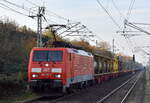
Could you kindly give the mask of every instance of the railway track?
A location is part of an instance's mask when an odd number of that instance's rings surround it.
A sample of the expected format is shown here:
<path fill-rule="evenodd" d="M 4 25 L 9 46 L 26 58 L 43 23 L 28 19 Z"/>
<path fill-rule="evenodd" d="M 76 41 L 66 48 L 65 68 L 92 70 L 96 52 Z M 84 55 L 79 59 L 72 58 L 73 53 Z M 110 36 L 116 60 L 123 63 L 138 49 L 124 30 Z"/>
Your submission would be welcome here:
<path fill-rule="evenodd" d="M 49 95 L 45 96 L 40 96 L 40 97 L 29 100 L 23 101 L 18 103 L 56 103 L 60 101 L 66 99 L 64 98 L 68 98 L 76 94 L 77 93 L 71 93 L 73 94 L 68 94 L 61 96 L 47 96 Z"/>
<path fill-rule="evenodd" d="M 109 90 L 108 94 L 106 93 L 108 95 L 101 97 L 100 98 L 100 99 L 96 101 L 96 100 L 95 98 L 95 102 L 87 102 L 90 103 L 124 103 L 124 102 L 132 90 L 136 84 L 136 83 L 142 74 L 143 73 L 139 73 L 135 75 L 134 74 L 131 78 L 130 76 L 130 79 L 125 79 L 127 80 L 123 83 L 119 83 L 122 84 L 112 91 L 111 89 L 111 93 Z M 85 94 L 87 90 L 85 89 L 81 89 L 83 90 L 80 90 L 74 93 L 60 96 L 43 96 L 39 98 L 35 99 L 31 101 L 25 102 L 21 102 L 24 103 L 67 103 L 65 102 L 69 103 L 73 103 L 72 101 L 71 99 L 76 97 L 77 95 L 81 95 L 83 91 Z M 123 100 L 122 98 L 122 102 L 108 102 L 113 100 L 110 100 L 111 97 L 115 95 L 115 93 L 120 92 L 118 91 L 122 90 L 122 88 L 124 88 L 129 91 L 128 92 L 128 94 L 126 90 L 126 94 L 125 92 L 126 96 L 124 94 Z M 82 99 L 82 96 L 79 98 Z M 78 103 L 79 102 L 74 102 L 74 103 Z M 69 102 L 68 100 L 69 98 Z M 81 101 L 80 103 L 82 103 Z M 131 85 L 128 85 L 129 84 Z"/>
<path fill-rule="evenodd" d="M 140 78 L 143 73 L 144 72 L 140 72 L 139 74 L 134 76 L 126 81 L 115 89 L 113 90 L 104 97 L 98 100 L 96 103 L 125 103 L 126 101 L 126 100 L 136 85 Z"/>

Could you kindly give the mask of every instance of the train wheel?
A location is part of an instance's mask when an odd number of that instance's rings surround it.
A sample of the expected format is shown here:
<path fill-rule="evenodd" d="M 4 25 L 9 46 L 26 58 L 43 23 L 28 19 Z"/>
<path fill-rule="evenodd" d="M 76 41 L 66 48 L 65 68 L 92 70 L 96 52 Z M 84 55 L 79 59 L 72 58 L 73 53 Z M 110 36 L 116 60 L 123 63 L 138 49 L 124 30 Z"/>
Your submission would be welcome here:
<path fill-rule="evenodd" d="M 62 88 L 62 93 L 67 93 L 67 88 L 68 87 L 64 86 Z"/>
<path fill-rule="evenodd" d="M 65 94 L 69 94 L 74 92 L 73 89 L 74 88 L 68 87 L 63 86 L 62 88 L 62 92 Z"/>
<path fill-rule="evenodd" d="M 29 85 L 29 87 L 30 91 L 35 92 L 39 91 L 38 90 L 36 86 L 33 86 Z"/>

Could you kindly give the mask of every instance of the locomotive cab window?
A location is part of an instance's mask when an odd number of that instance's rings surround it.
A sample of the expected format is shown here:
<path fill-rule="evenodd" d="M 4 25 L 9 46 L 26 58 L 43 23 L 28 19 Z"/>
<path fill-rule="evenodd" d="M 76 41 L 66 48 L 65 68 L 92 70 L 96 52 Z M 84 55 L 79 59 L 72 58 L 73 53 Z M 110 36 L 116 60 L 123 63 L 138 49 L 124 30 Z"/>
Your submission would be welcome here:
<path fill-rule="evenodd" d="M 47 61 L 58 62 L 62 61 L 63 53 L 63 51 L 34 51 L 33 56 L 33 61 Z"/>
<path fill-rule="evenodd" d="M 63 51 L 49 51 L 49 59 L 48 57 L 49 60 L 48 61 L 58 62 L 62 61 L 63 53 Z"/>
<path fill-rule="evenodd" d="M 48 51 L 34 51 L 33 56 L 33 61 L 48 61 Z"/>

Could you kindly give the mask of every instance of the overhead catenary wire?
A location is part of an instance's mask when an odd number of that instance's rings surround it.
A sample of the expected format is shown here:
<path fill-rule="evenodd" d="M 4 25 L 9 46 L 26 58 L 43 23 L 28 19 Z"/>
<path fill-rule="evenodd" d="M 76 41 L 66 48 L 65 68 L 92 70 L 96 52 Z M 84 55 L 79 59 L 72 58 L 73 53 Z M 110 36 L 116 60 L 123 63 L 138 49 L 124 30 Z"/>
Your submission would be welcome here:
<path fill-rule="evenodd" d="M 123 19 L 126 21 L 128 21 L 129 17 L 130 19 L 131 14 L 135 1 L 136 0 L 131 0 L 128 10 L 126 16 L 127 17 Z M 127 43 L 129 46 L 133 54 L 134 54 L 134 51 L 132 47 L 133 47 L 132 41 L 126 36 L 124 35 L 125 38 Z M 124 30 L 125 32 L 126 27 L 124 24 L 123 32 Z M 112 0 L 112 1 L 113 1 L 114 0 Z M 131 46 L 130 47 L 130 45 L 131 45 Z"/>
<path fill-rule="evenodd" d="M 133 55 L 135 53 L 135 49 L 133 48 L 137 47 L 137 44 L 135 42 L 131 41 L 131 39 L 127 36 L 124 35 L 124 36 L 128 43 L 128 45 L 132 45 L 130 47 L 132 51 Z"/>
<path fill-rule="evenodd" d="M 2 0 L 2 1 L 15 7 L 23 10 L 27 12 L 29 12 L 33 14 L 37 14 L 35 13 L 28 8 L 17 4 L 9 1 L 7 0 Z"/>
<path fill-rule="evenodd" d="M 25 0 L 28 2 L 33 5 L 37 7 L 39 7 L 39 5 L 38 5 L 33 2 L 29 0 Z"/>
<path fill-rule="evenodd" d="M 123 14 L 121 12 L 118 7 L 114 1 L 115 0 L 111 0 L 113 5 L 118 12 L 120 16 L 120 17 L 125 18 Z"/>
<path fill-rule="evenodd" d="M 148 25 L 150 24 L 142 23 L 128 23 L 127 26 L 128 26 L 135 29 L 141 31 L 139 32 L 143 32 L 149 35 L 150 35 L 150 33 L 143 29 L 133 24 L 142 25 Z M 131 1 L 126 17 L 127 15 L 126 20 L 127 21 L 128 21 L 131 15 L 132 10 L 135 2 L 135 0 L 131 0 Z M 131 43 L 131 40 L 130 41 Z"/>
<path fill-rule="evenodd" d="M 48 16 L 49 14 L 51 17 L 52 14 L 58 18 L 68 21 L 70 19 L 68 19 L 57 14 L 49 10 L 46 10 Z M 28 2 L 33 5 L 37 7 L 41 6 L 39 5 L 38 5 L 33 2 L 29 0 L 25 0 Z"/>
<path fill-rule="evenodd" d="M 20 9 L 22 9 L 35 15 L 38 15 L 36 13 L 32 11 L 28 8 L 26 7 L 22 7 L 22 6 L 15 3 L 11 2 L 7 0 L 1 0 L 5 3 L 7 3 L 11 5 L 12 6 L 16 7 Z M 30 16 L 23 13 L 11 8 L 8 6 L 6 7 L 12 10 L 11 11 L 21 14 L 25 15 L 23 16 L 28 16 L 28 17 Z M 53 22 L 55 21 L 50 20 L 47 21 Z M 4 3 L 3 6 L 5 5 Z M 57 22 L 55 22 L 55 23 L 56 23 Z"/>
<path fill-rule="evenodd" d="M 25 10 L 28 11 L 30 11 L 28 9 L 23 7 L 19 5 L 14 3 L 7 0 L 1 0 L 12 5 Z"/>
<path fill-rule="evenodd" d="M 150 33 L 147 31 L 137 26 L 132 23 L 127 23 L 126 25 L 140 31 L 149 35 L 150 35 Z"/>
<path fill-rule="evenodd" d="M 133 45 L 129 39 L 130 38 L 128 38 L 125 36 L 124 36 L 128 45 L 132 45 L 128 47 L 130 48 L 128 49 L 131 49 L 131 52 L 134 53 L 134 51 L 132 47 L 133 47 Z"/>
<path fill-rule="evenodd" d="M 46 18 L 47 22 L 45 22 L 49 25 L 48 21 L 49 22 L 52 22 L 56 24 L 58 23 L 54 21 L 49 19 L 50 18 Z"/>
<path fill-rule="evenodd" d="M 108 15 L 115 25 L 121 30 L 121 27 L 115 20 L 107 10 L 99 1 L 100 0 L 97 0 L 98 3 L 104 10 Z M 118 8 L 115 4 L 114 2 L 113 4 L 118 11 L 120 15 L 120 16 L 124 18 L 123 14 L 120 12 Z M 123 47 L 121 46 L 121 48 L 125 48 Z M 132 48 L 131 50 L 133 51 Z M 112 0 L 112 2 L 113 2 L 113 1 Z"/>
<path fill-rule="evenodd" d="M 9 10 L 8 8 L 3 6 L 2 4 L 0 7 L 0 8 L 4 9 L 8 9 Z"/>
<path fill-rule="evenodd" d="M 0 0 L 3 2 L 0 2 L 0 7 L 4 9 L 10 10 L 16 13 L 29 17 L 28 13 L 27 15 L 26 12 L 31 12 L 30 10 L 32 10 L 28 8 L 17 4 L 12 2 L 8 0 Z M 60 19 L 64 20 L 68 22 L 70 22 L 70 20 L 55 13 L 47 10 L 48 13 L 51 14 L 56 17 Z M 36 5 L 34 6 L 38 7 L 40 6 L 36 4 L 31 1 L 27 0 L 25 0 L 31 3 L 29 4 Z M 49 19 L 47 19 L 48 21 L 56 23 L 56 22 Z M 87 31 L 91 31 L 87 28 L 86 26 Z M 25 11 L 21 11 L 21 9 L 23 10 Z M 32 12 L 33 13 L 35 14 L 37 13 Z"/>
<path fill-rule="evenodd" d="M 57 14 L 51 11 L 47 10 L 46 10 L 48 14 L 49 15 L 53 14 L 55 16 L 66 21 L 68 21 L 70 20 Z"/>
<path fill-rule="evenodd" d="M 46 15 L 52 17 L 52 16 L 65 21 L 68 23 L 69 22 L 74 22 L 72 21 L 67 18 L 61 16 L 51 11 L 47 10 L 46 11 Z M 39 5 L 38 5 L 33 2 L 29 0 L 25 0 L 28 2 L 33 5 L 37 7 L 39 7 Z M 91 31 L 86 27 L 85 29 L 87 29 L 87 31 Z M 48 21 L 50 21 L 55 22 L 53 21 L 48 19 Z M 63 31 L 61 34 L 64 33 Z M 57 23 L 56 21 L 55 23 Z M 48 23 L 47 22 L 47 24 L 48 24 Z M 69 34 L 70 34 L 70 33 L 69 32 Z M 67 35 L 68 35 L 68 34 L 67 33 Z"/>
<path fill-rule="evenodd" d="M 50 21 L 54 23 L 59 24 L 57 22 L 54 22 L 53 20 L 48 19 L 48 17 L 53 17 L 55 19 L 57 18 L 57 19 L 64 20 L 66 23 L 71 22 L 71 20 L 68 19 L 69 19 L 59 15 L 51 11 L 48 10 L 45 10 L 46 11 L 46 14 L 45 15 L 47 17 L 48 21 Z M 25 0 L 35 6 L 34 6 L 39 7 L 40 5 L 38 5 L 33 2 L 29 0 Z M 48 24 L 48 22 L 47 23 Z M 73 21 L 72 21 L 73 22 Z M 67 24 L 66 25 L 67 25 Z"/>
<path fill-rule="evenodd" d="M 118 7 L 115 2 L 117 0 L 113 1 L 115 0 L 111 0 L 113 5 L 117 11 L 121 18 L 125 19 L 125 16 L 123 15 Z M 118 45 L 118 41 L 116 41 L 117 46 L 119 46 L 123 49 L 121 50 L 124 50 L 124 47 L 119 44 Z"/>
<path fill-rule="evenodd" d="M 121 29 L 121 27 L 115 20 L 107 10 L 102 4 L 99 0 L 96 0 L 100 7 L 106 12 L 109 17 L 118 28 Z"/>
<path fill-rule="evenodd" d="M 17 13 L 28 17 L 29 16 L 25 14 L 14 9 L 2 3 L 0 3 L 0 5 L 1 5 L 7 8 L 12 11 Z"/>
<path fill-rule="evenodd" d="M 101 5 L 104 10 L 108 15 L 115 25 L 121 30 L 121 27 L 115 20 L 108 11 L 102 4 L 103 3 L 101 3 L 97 0 L 98 3 L 100 3 L 100 7 Z M 116 4 L 115 4 L 114 0 L 112 0 L 112 4 L 113 4 L 115 8 L 118 12 L 120 16 L 120 17 L 125 18 L 124 16 L 120 11 Z M 125 47 L 119 46 L 123 49 Z"/>
<path fill-rule="evenodd" d="M 135 0 L 131 0 L 131 2 L 129 6 L 128 11 L 126 15 L 127 16 L 126 18 L 128 21 L 131 15 L 132 10 L 135 2 Z"/>
<path fill-rule="evenodd" d="M 15 3 L 11 2 L 7 0 L 1 0 L 4 1 L 6 3 L 7 3 L 16 7 L 24 10 L 28 12 L 31 12 L 33 14 L 37 14 L 35 13 L 28 8 L 27 7 L 23 7 Z M 35 5 L 36 7 L 40 7 L 39 6 L 32 2 L 28 0 L 25 1 L 27 1 L 33 5 Z M 50 20 L 49 21 L 53 22 L 55 21 Z M 53 12 L 53 14 L 54 14 L 54 13 Z M 55 15 L 56 15 L 56 14 L 55 13 Z M 59 15 L 59 17 L 60 17 L 60 16 Z M 55 23 L 56 23 L 57 22 L 55 22 Z"/>

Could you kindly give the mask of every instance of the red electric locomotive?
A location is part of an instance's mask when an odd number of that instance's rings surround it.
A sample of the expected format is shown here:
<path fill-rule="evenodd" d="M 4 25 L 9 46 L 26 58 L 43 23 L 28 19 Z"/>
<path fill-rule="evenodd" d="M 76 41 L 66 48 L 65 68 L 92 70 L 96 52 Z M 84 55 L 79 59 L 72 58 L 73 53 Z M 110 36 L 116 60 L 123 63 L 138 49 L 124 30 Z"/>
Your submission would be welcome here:
<path fill-rule="evenodd" d="M 34 88 L 43 88 L 47 87 L 54 88 L 63 88 L 61 89 L 65 92 L 67 88 L 71 87 L 72 86 L 78 86 L 83 85 L 94 79 L 94 75 L 93 58 L 92 54 L 84 51 L 70 48 L 33 48 L 30 54 L 30 58 L 28 68 L 28 80 L 30 84 L 30 87 Z"/>

